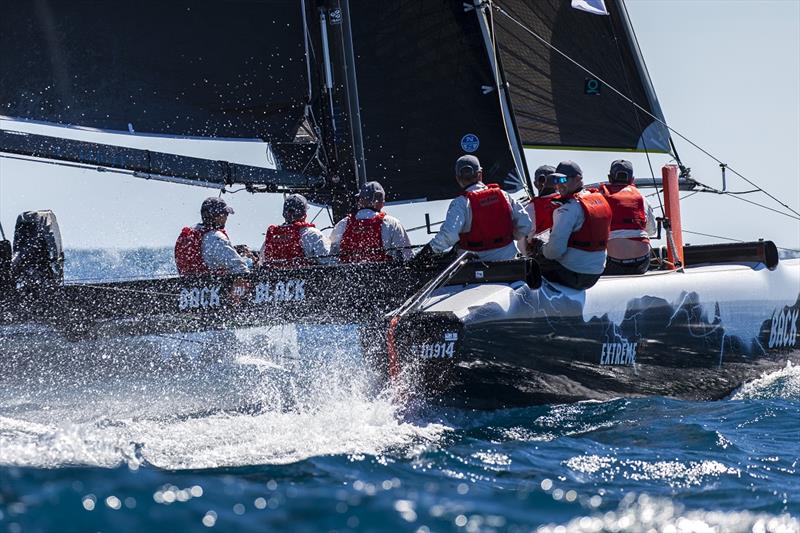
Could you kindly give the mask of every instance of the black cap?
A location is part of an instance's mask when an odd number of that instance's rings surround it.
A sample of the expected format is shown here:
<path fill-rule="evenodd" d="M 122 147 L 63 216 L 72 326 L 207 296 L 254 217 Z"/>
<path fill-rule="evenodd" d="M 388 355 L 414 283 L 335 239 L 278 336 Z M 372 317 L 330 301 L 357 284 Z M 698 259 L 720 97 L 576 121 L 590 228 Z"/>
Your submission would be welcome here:
<path fill-rule="evenodd" d="M 566 160 L 559 163 L 555 171 L 555 173 L 566 175 L 569 179 L 570 178 L 578 176 L 582 176 L 582 171 L 578 164 L 573 161 Z"/>
<path fill-rule="evenodd" d="M 534 179 L 536 182 L 544 180 L 547 176 L 556 172 L 555 166 L 547 165 L 542 165 L 537 168 L 534 173 Z"/>
<path fill-rule="evenodd" d="M 201 207 L 201 216 L 215 216 L 223 214 L 233 214 L 235 210 L 226 204 L 226 203 L 222 198 L 214 197 L 209 197 L 204 200 Z"/>
<path fill-rule="evenodd" d="M 619 182 L 629 182 L 634 178 L 632 162 L 625 160 L 616 160 L 612 162 L 609 173 L 609 177 L 610 181 Z"/>
<path fill-rule="evenodd" d="M 289 194 L 284 200 L 283 210 L 284 214 L 290 212 L 299 215 L 307 213 L 308 203 L 305 197 L 299 194 Z"/>
<path fill-rule="evenodd" d="M 455 174 L 459 177 L 474 177 L 481 169 L 479 159 L 473 155 L 463 155 L 457 159 L 455 166 Z"/>
<path fill-rule="evenodd" d="M 372 203 L 385 201 L 385 193 L 384 189 L 380 183 L 376 181 L 371 181 L 364 184 L 360 189 L 358 195 L 358 199 Z"/>

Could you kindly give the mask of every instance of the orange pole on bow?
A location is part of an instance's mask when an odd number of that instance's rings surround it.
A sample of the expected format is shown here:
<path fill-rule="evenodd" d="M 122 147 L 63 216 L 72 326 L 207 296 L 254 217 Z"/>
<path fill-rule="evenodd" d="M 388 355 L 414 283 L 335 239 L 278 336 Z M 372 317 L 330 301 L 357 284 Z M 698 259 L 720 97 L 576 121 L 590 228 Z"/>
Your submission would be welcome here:
<path fill-rule="evenodd" d="M 679 176 L 679 169 L 677 165 L 669 164 L 662 167 L 662 178 L 664 197 L 665 216 L 669 221 L 668 227 L 666 227 L 667 235 L 667 241 L 668 261 L 675 265 L 678 261 L 682 266 L 684 262 L 681 217 L 680 203 Z"/>

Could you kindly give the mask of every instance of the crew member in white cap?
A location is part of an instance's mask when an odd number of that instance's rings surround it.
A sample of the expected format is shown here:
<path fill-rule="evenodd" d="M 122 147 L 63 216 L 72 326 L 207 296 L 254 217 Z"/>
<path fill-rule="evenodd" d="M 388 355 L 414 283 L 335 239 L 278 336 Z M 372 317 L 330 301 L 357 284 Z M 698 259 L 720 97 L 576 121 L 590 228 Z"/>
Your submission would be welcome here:
<path fill-rule="evenodd" d="M 430 249 L 436 253 L 442 253 L 454 246 L 461 250 L 469 250 L 475 252 L 480 259 L 491 261 L 515 259 L 519 252 L 516 241 L 525 237 L 533 229 L 530 217 L 523 206 L 499 188 L 497 184 L 483 184 L 483 172 L 478 158 L 472 155 L 464 155 L 455 162 L 455 179 L 464 192 L 450 202 L 445 220 L 436 236 L 429 243 Z"/>
<path fill-rule="evenodd" d="M 358 195 L 358 211 L 348 216 L 337 223 L 331 234 L 331 254 L 337 254 L 341 263 L 367 262 L 377 262 L 395 260 L 409 260 L 412 255 L 411 244 L 408 235 L 398 219 L 382 212 L 385 202 L 385 192 L 380 183 L 374 181 L 363 184 Z"/>

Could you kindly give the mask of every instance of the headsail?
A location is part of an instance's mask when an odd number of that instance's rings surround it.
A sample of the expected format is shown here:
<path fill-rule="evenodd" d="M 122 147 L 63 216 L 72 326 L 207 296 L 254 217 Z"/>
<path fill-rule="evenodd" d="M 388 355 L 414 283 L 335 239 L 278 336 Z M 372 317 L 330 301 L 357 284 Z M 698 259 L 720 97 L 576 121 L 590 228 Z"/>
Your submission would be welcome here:
<path fill-rule="evenodd" d="M 574 8 L 570 2 L 562 0 L 498 0 L 494 3 L 503 10 L 495 13 L 494 26 L 500 54 L 509 87 L 519 133 L 525 146 L 625 150 L 643 150 L 669 152 L 669 132 L 663 125 L 611 90 L 605 83 L 614 87 L 663 122 L 664 118 L 641 56 L 622 0 L 605 0 L 604 5 L 608 12 L 608 16 Z M 574 63 L 582 65 L 595 75 L 590 75 Z M 557 51 L 545 45 L 536 36 L 551 44 Z"/>

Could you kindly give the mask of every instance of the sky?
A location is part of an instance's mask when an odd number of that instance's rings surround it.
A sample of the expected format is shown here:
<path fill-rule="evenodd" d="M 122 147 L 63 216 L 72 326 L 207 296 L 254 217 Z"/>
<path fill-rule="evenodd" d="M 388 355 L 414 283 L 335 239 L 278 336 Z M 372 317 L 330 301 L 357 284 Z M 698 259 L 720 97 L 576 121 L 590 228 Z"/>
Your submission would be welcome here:
<path fill-rule="evenodd" d="M 627 5 L 650 74 L 666 118 L 670 126 L 800 212 L 800 0 L 627 0 Z M 215 192 L 209 189 L 138 179 L 115 174 L 0 158 L 0 221 L 9 238 L 18 212 L 51 208 L 58 216 L 66 248 L 131 248 L 145 246 L 171 246 L 182 227 L 197 222 L 200 202 Z M 729 196 L 697 194 L 682 202 L 684 230 L 744 240 L 763 238 L 774 240 L 778 246 L 800 250 L 800 221 L 753 206 Z M 281 196 L 241 193 L 225 196 L 236 211 L 227 224 L 234 241 L 260 247 L 266 226 L 280 222 Z M 588 179 L 606 176 L 610 161 L 621 156 L 610 152 L 525 151 L 529 168 L 566 159 L 578 161 Z M 721 188 L 719 164 L 676 136 L 677 152 L 696 180 Z M 447 201 L 386 208 L 408 227 L 423 225 L 425 212 L 434 220 L 442 220 Z M 229 144 L 213 147 L 215 160 L 232 151 L 259 158 L 258 146 Z M 651 175 L 644 155 L 627 154 L 639 176 Z M 752 186 L 728 172 L 729 191 L 752 190 Z M 720 242 L 721 239 L 686 233 L 683 241 L 690 243 Z M 785 211 L 764 195 L 747 195 L 746 199 Z M 656 176 L 668 157 L 654 154 L 651 159 Z M 425 243 L 430 237 L 423 231 L 411 233 L 413 243 Z M 321 228 L 330 225 L 324 212 L 316 222 Z M 208 147 L 191 146 L 186 149 L 199 155 Z"/>

